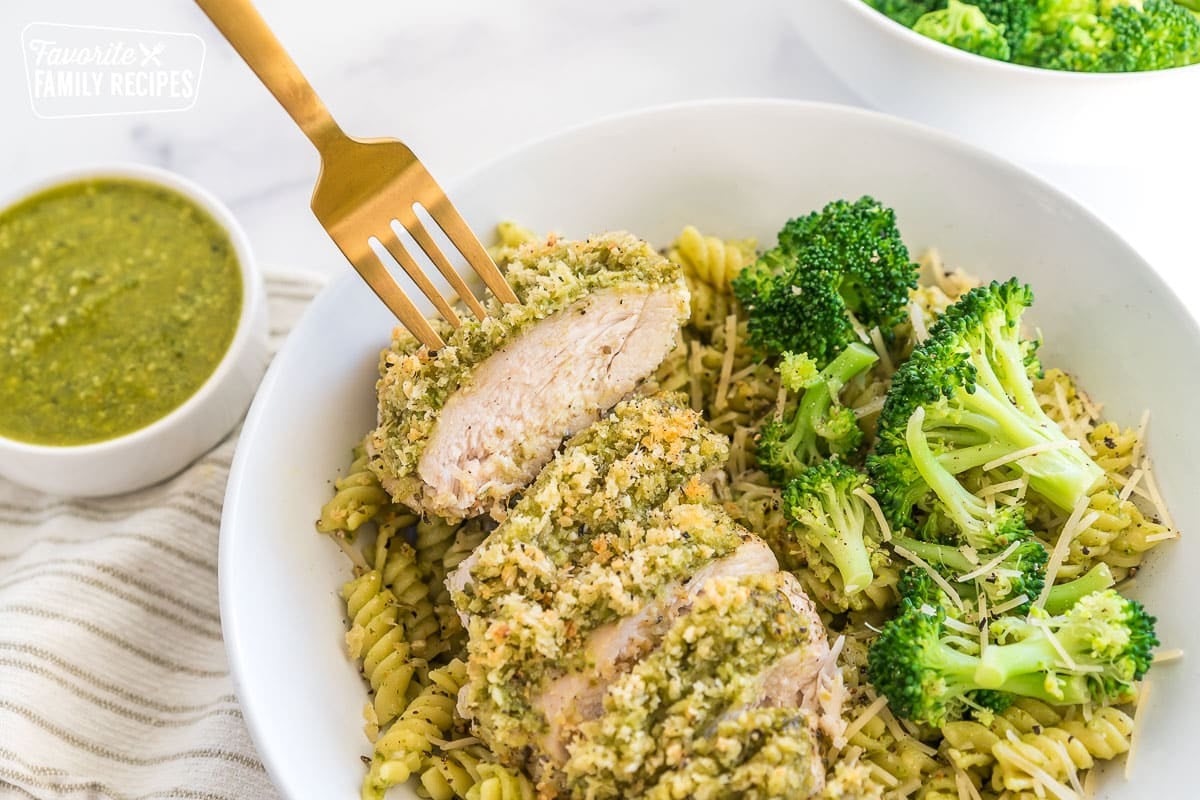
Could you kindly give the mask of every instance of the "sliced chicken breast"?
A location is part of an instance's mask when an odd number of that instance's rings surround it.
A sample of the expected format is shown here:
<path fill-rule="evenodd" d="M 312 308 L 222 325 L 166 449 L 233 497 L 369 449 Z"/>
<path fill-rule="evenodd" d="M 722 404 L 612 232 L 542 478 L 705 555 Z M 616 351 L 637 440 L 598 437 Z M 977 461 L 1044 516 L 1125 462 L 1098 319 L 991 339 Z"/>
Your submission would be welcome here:
<path fill-rule="evenodd" d="M 806 599 L 783 587 L 791 577 L 777 571 L 764 574 L 710 577 L 683 607 L 654 650 L 636 661 L 609 683 L 595 716 L 579 724 L 566 741 L 567 759 L 562 763 L 546 758 L 539 763 L 543 784 L 567 789 L 575 797 L 645 796 L 662 780 L 679 789 L 706 763 L 720 769 L 704 776 L 710 789 L 716 782 L 756 773 L 754 750 L 767 738 L 794 746 L 793 757 L 781 767 L 790 796 L 806 797 L 823 786 L 824 768 L 813 718 L 801 705 L 806 688 L 801 680 L 813 681 L 828 652 L 821 625 Z M 713 753 L 722 750 L 733 758 L 712 763 L 705 760 Z"/>
<path fill-rule="evenodd" d="M 545 717 L 549 728 L 541 741 L 542 748 L 556 762 L 566 761 L 568 740 L 581 723 L 599 716 L 602 710 L 604 694 L 615 678 L 634 661 L 653 648 L 711 579 L 776 573 L 779 565 L 770 548 L 759 538 L 747 535 L 744 543 L 730 555 L 711 561 L 686 582 L 673 582 L 638 612 L 598 628 L 588 638 L 586 649 L 591 668 L 570 673 L 550 681 L 534 696 L 533 707 Z"/>
<path fill-rule="evenodd" d="M 680 271 L 644 242 L 626 234 L 609 234 L 582 242 L 556 241 L 520 249 L 508 268 L 508 278 L 523 304 L 493 305 L 488 320 L 466 322 L 448 336 L 448 346 L 437 354 L 412 347 L 410 336 L 383 357 L 379 390 L 379 425 L 368 440 L 372 468 L 394 499 L 422 512 L 454 520 L 489 512 L 501 519 L 509 498 L 528 484 L 548 461 L 561 441 L 595 421 L 656 368 L 674 345 L 677 331 L 688 314 L 688 292 Z"/>

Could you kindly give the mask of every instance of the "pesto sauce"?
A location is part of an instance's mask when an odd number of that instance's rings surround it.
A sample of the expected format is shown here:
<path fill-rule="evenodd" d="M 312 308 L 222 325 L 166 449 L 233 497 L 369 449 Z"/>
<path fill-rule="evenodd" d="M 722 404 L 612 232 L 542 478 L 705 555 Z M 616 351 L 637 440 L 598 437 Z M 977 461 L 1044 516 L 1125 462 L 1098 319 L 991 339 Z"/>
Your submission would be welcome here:
<path fill-rule="evenodd" d="M 204 210 L 176 191 L 129 179 L 97 179 L 64 184 L 39 193 L 0 213 L 0 436 L 45 445 L 76 445 L 106 440 L 140 429 L 171 412 L 194 394 L 213 372 L 233 340 L 243 301 L 242 277 L 233 245 L 223 228 Z"/>

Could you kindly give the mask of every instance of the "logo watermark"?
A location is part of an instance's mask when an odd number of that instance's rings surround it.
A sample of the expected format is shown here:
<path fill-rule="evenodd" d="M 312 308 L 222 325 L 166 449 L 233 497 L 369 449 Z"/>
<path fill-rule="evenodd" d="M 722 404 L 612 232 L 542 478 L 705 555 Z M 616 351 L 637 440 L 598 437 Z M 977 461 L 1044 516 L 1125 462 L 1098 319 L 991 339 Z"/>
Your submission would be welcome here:
<path fill-rule="evenodd" d="M 195 106 L 205 55 L 205 42 L 195 34 L 32 22 L 22 30 L 21 39 L 33 113 L 42 118 L 78 117 L 184 111 Z"/>

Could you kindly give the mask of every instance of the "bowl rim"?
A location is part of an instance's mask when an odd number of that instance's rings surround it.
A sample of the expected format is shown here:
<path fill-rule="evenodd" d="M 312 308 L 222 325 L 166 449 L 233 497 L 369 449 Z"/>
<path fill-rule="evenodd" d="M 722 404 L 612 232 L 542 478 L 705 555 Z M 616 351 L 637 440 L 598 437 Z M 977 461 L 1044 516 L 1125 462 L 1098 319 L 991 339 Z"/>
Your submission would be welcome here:
<path fill-rule="evenodd" d="M 691 110 L 778 109 L 804 114 L 834 115 L 885 124 L 894 130 L 914 133 L 944 147 L 955 149 L 974 159 L 982 159 L 1015 174 L 1022 182 L 1036 185 L 1077 210 L 1090 223 L 1108 232 L 1140 266 L 1148 279 L 1162 287 L 1165 303 L 1174 305 L 1193 338 L 1200 339 L 1200 323 L 1171 286 L 1123 236 L 1078 199 L 1032 171 L 990 151 L 938 129 L 902 117 L 853 105 L 797 99 L 736 97 L 703 99 L 643 106 L 570 125 L 520 143 L 497 156 L 484 161 L 446 183 L 451 199 L 461 188 L 506 161 L 592 129 Z M 232 539 L 252 532 L 239 532 L 234 520 L 242 514 L 241 507 L 253 493 L 243 489 L 250 456 L 244 444 L 270 413 L 264 399 L 281 380 L 282 365 L 297 339 L 289 336 L 267 369 L 243 423 L 226 482 L 218 547 L 218 589 L 222 636 L 231 680 L 249 733 L 263 766 L 276 789 L 289 800 L 308 796 L 298 789 L 277 744 L 270 738 L 265 721 L 275 709 L 264 707 L 248 689 L 247 679 L 253 670 L 243 648 L 242 620 L 236 611 L 235 594 L 242 600 Z M 305 324 L 310 316 L 319 317 L 342 291 L 345 284 L 362 279 L 349 272 L 327 283 L 293 326 L 293 332 Z"/>
<path fill-rule="evenodd" d="M 0 434 L 0 447 L 18 455 L 49 457 L 100 456 L 147 441 L 188 418 L 213 397 L 247 351 L 247 346 L 254 333 L 252 323 L 257 309 L 263 301 L 262 280 L 247 233 L 230 210 L 211 192 L 190 179 L 161 167 L 131 162 L 92 163 L 60 170 L 26 184 L 0 199 L 0 214 L 44 191 L 77 182 L 108 179 L 141 182 L 176 192 L 204 210 L 228 236 L 233 246 L 242 280 L 241 306 L 233 336 L 213 371 L 183 402 L 160 417 L 136 429 L 111 438 L 93 442 L 57 445 L 27 442 Z"/>
<path fill-rule="evenodd" d="M 1007 72 L 1012 75 L 1035 76 L 1034 80 L 1057 81 L 1128 83 L 1143 83 L 1150 80 L 1162 80 L 1164 75 L 1175 75 L 1170 80 L 1178 79 L 1179 74 L 1200 72 L 1200 63 L 1164 69 L 1129 72 L 1083 72 L 1068 70 L 1057 70 L 1012 63 L 972 53 L 935 40 L 918 33 L 870 6 L 863 0 L 837 0 L 880 30 L 899 37 L 934 57 L 942 56 L 958 62 L 958 66 L 983 70 L 994 69 L 1000 74 Z"/>

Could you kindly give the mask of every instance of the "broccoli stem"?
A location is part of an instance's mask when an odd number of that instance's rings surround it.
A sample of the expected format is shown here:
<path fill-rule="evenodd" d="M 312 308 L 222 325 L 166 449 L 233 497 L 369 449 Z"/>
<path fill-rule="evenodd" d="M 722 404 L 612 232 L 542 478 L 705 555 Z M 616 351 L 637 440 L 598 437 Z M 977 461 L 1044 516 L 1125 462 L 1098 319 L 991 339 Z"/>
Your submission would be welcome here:
<path fill-rule="evenodd" d="M 861 501 L 855 502 L 858 498 L 841 498 L 837 487 L 829 484 L 824 490 L 827 500 L 825 504 L 830 522 L 829 527 L 822 531 L 817 531 L 822 547 L 827 550 L 842 578 L 846 596 L 852 595 L 866 588 L 874 578 L 869 554 L 864 541 L 865 509 Z"/>
<path fill-rule="evenodd" d="M 988 646 L 980 657 L 975 679 L 980 687 L 999 690 L 1022 676 L 1037 678 L 1033 687 L 1042 686 L 1041 693 L 1034 696 L 1047 696 L 1057 702 L 1064 702 L 1063 690 L 1053 673 L 1062 660 L 1058 652 L 1050 643 L 1045 634 L 1034 633 L 1024 640 L 1012 644 Z"/>
<path fill-rule="evenodd" d="M 1057 676 L 1051 677 L 1044 674 L 1021 674 L 1007 679 L 998 687 L 996 691 L 1038 699 L 1051 704 L 1070 705 L 1090 702 L 1092 696 L 1084 676 Z"/>
<path fill-rule="evenodd" d="M 1114 585 L 1115 581 L 1108 565 L 1100 562 L 1084 575 L 1072 581 L 1054 586 L 1049 592 L 1043 608 L 1048 614 L 1057 615 L 1064 613 L 1083 597 L 1094 592 L 1101 591 Z"/>
<path fill-rule="evenodd" d="M 824 417 L 846 383 L 878 361 L 878 356 L 872 349 L 860 343 L 856 342 L 849 345 L 819 373 L 818 377 L 804 393 L 797 410 L 796 418 L 798 431 L 814 430 Z M 802 433 L 795 442 L 788 441 L 794 446 L 799 443 Z"/>
<path fill-rule="evenodd" d="M 988 436 L 990 443 L 975 446 L 953 467 L 959 471 L 987 462 L 980 458 L 985 455 L 1003 455 L 1048 442 L 1067 441 L 1056 424 L 1039 410 L 1031 413 L 1013 403 L 990 367 L 979 368 L 978 364 L 975 391 L 961 393 L 962 410 L 954 418 L 954 424 L 974 429 Z M 1079 497 L 1089 492 L 1103 475 L 1103 471 L 1078 447 L 1071 445 L 1026 456 L 1016 461 L 1014 465 L 1028 476 L 1030 487 L 1063 510 L 1072 510 Z M 1028 402 L 1020 397 L 1029 381 L 1023 377 L 1013 382 L 1023 388 L 1013 390 L 1020 403 Z"/>
<path fill-rule="evenodd" d="M 1004 373 L 1022 371 L 1005 380 L 995 374 L 987 358 L 974 358 L 971 362 L 976 368 L 976 391 L 962 394 L 962 405 L 966 413 L 963 423 L 992 434 L 993 441 L 1004 443 L 1010 453 L 1048 442 L 1070 442 L 1054 422 L 1041 411 L 1025 373 L 1023 361 L 1008 354 L 1011 348 L 1001 347 L 996 350 L 1007 356 L 1003 359 Z M 1077 446 L 1071 445 L 1026 456 L 1015 463 L 1029 477 L 1029 487 L 1063 510 L 1071 510 L 1080 496 L 1087 494 L 1103 476 L 1103 471 Z"/>
<path fill-rule="evenodd" d="M 930 564 L 945 566 L 956 572 L 965 573 L 969 572 L 977 566 L 968 560 L 958 547 L 951 545 L 945 545 L 932 543 L 893 534 L 891 542 L 915 554 Z"/>
<path fill-rule="evenodd" d="M 984 503 L 965 489 L 953 474 L 942 467 L 930 449 L 923 428 L 925 409 L 919 406 L 913 413 L 908 422 L 905 439 L 915 467 L 927 485 L 943 502 L 951 519 L 963 533 L 969 544 L 978 547 L 983 543 L 977 539 L 983 527 L 979 519 L 987 512 Z"/>

